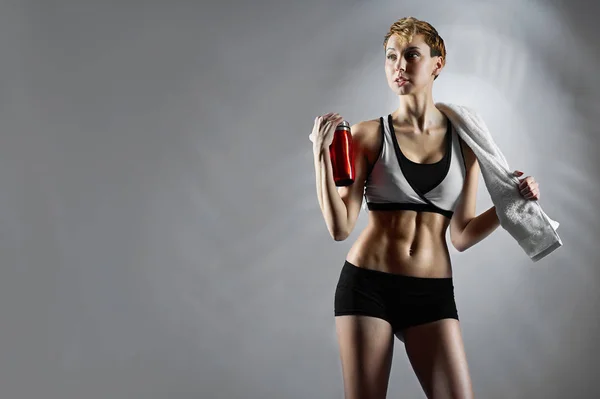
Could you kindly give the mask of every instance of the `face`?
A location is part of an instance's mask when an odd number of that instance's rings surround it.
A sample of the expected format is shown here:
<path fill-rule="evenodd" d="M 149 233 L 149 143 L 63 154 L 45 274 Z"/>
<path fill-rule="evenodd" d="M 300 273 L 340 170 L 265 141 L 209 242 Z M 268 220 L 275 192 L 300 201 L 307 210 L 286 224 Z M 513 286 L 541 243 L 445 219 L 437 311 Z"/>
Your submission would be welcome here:
<path fill-rule="evenodd" d="M 388 84 L 393 91 L 398 95 L 412 94 L 426 90 L 432 85 L 435 75 L 439 73 L 443 67 L 442 62 L 442 58 L 438 56 L 430 57 L 430 47 L 425 43 L 423 35 L 419 34 L 414 36 L 410 42 L 406 43 L 403 38 L 398 35 L 394 34 L 389 39 L 386 45 L 385 56 L 385 71 Z M 396 81 L 400 77 L 401 81 Z"/>

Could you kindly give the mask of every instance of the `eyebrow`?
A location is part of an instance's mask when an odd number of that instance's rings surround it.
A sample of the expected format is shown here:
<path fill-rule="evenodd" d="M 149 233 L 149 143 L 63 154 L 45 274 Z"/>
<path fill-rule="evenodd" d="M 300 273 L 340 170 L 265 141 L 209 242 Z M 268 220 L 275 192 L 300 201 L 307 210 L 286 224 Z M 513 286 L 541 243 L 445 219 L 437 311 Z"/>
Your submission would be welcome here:
<path fill-rule="evenodd" d="M 407 50 L 411 50 L 415 49 L 420 50 L 420 48 L 416 46 L 412 46 L 405 49 Z M 394 50 L 396 49 L 391 47 L 386 49 L 386 53 L 389 50 Z"/>

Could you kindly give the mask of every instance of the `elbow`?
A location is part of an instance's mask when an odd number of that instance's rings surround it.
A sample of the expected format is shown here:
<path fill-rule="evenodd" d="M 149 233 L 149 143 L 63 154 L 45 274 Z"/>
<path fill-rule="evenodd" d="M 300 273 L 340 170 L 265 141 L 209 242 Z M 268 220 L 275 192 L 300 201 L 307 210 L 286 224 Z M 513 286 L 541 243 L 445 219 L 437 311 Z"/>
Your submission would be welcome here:
<path fill-rule="evenodd" d="M 332 232 L 331 236 L 336 242 L 343 241 L 347 239 L 349 235 L 346 231 L 340 231 L 336 232 Z"/>
<path fill-rule="evenodd" d="M 343 241 L 347 239 L 348 237 L 348 235 L 343 233 L 338 233 L 340 234 L 333 234 L 332 237 L 336 242 Z"/>

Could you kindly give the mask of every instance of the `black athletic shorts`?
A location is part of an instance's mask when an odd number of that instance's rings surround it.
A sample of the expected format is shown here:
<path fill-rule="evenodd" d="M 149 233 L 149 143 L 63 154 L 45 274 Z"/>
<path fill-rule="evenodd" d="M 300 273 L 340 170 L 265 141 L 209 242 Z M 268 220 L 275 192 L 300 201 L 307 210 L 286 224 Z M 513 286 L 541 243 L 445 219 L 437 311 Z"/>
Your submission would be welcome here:
<path fill-rule="evenodd" d="M 334 309 L 335 316 L 348 315 L 366 315 L 380 318 L 387 321 L 391 324 L 394 334 L 399 335 L 403 341 L 402 329 L 447 318 L 459 319 L 454 296 L 453 278 L 427 278 L 388 273 L 356 266 L 345 260 L 335 292 Z"/>

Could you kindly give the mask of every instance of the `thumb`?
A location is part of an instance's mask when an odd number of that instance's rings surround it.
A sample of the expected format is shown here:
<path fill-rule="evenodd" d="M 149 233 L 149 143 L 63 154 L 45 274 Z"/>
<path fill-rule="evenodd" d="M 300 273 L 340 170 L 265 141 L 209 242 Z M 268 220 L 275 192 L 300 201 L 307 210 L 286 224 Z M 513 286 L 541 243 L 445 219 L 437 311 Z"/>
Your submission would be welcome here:
<path fill-rule="evenodd" d="M 520 176 L 523 175 L 523 172 L 518 170 L 516 170 L 512 173 L 516 176 Z"/>

